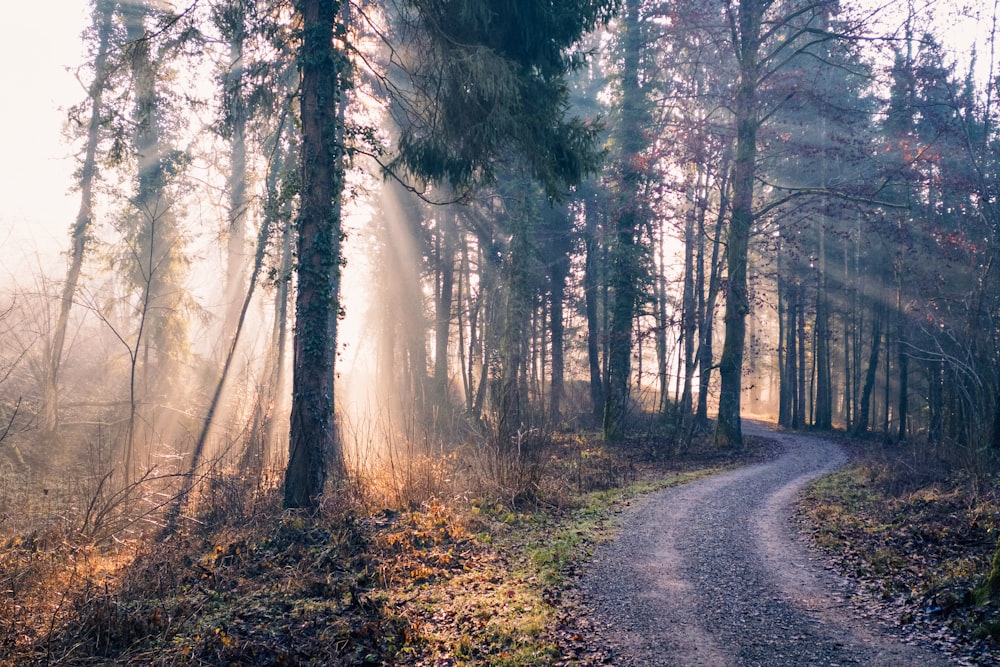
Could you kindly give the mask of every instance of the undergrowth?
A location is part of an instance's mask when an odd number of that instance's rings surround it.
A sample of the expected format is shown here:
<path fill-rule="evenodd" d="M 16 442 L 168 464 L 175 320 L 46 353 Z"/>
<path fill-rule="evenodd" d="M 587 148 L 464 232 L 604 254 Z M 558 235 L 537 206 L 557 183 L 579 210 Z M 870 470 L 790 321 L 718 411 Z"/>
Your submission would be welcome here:
<path fill-rule="evenodd" d="M 554 437 L 520 492 L 484 485 L 433 497 L 409 497 L 389 507 L 348 487 L 326 499 L 320 512 L 312 515 L 280 510 L 280 492 L 236 477 L 209 480 L 200 512 L 172 534 L 96 541 L 77 531 L 8 539 L 0 552 L 0 665 L 417 665 L 557 665 L 573 640 L 561 635 L 563 593 L 581 561 L 599 541 L 613 534 L 613 510 L 640 493 L 683 481 L 733 462 L 707 448 L 694 448 L 685 459 L 668 459 L 651 440 L 614 447 L 580 436 Z"/>
<path fill-rule="evenodd" d="M 945 647 L 968 655 L 997 657 L 1000 622 L 1000 605 L 978 594 L 987 575 L 1000 532 L 1000 485 L 996 476 L 982 470 L 975 477 L 939 458 L 916 456 L 906 449 L 874 451 L 858 449 L 853 466 L 822 478 L 810 486 L 801 503 L 800 514 L 815 543 L 843 574 L 860 583 L 862 596 L 882 606 L 886 623 L 933 637 Z"/>

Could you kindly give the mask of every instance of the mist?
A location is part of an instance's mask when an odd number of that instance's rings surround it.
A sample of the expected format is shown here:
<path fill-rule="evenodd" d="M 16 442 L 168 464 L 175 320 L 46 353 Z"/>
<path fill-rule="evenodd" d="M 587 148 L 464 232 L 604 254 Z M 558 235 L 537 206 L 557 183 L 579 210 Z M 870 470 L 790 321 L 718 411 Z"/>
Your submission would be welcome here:
<path fill-rule="evenodd" d="M 617 614 L 645 619 L 648 600 L 676 610 L 690 655 L 822 655 L 841 664 L 886 648 L 846 646 L 878 635 L 841 625 L 821 641 L 825 617 L 766 582 L 805 582 L 820 552 L 864 593 L 865 619 L 888 618 L 972 661 L 995 657 L 1000 619 L 1000 123 L 996 9 L 934 4 L 747 0 L 665 4 L 648 0 L 357 0 L 68 0 L 9 9 L 0 34 L 0 361 L 0 664 L 610 664 L 616 636 L 676 663 L 661 628 L 600 620 L 581 573 L 615 572 L 624 581 L 597 581 Z M 752 610 L 769 641 L 743 623 L 746 646 L 710 643 L 738 609 Z M 691 573 L 743 572 L 737 587 Z M 588 567 L 619 531 L 624 538 L 602 558 L 616 568 Z M 836 597 L 817 576 L 806 601 Z"/>
<path fill-rule="evenodd" d="M 93 526 L 95 506 L 138 535 L 163 524 L 175 500 L 182 517 L 211 501 L 211 480 L 236 479 L 252 496 L 283 486 L 296 435 L 294 379 L 330 375 L 321 481 L 358 489 L 371 506 L 399 506 L 437 495 L 523 497 L 554 438 L 580 432 L 676 455 L 707 434 L 722 448 L 740 449 L 739 416 L 774 420 L 789 428 L 836 429 L 983 453 L 1000 443 L 996 344 L 995 91 L 983 84 L 970 54 L 949 52 L 924 17 L 914 17 L 902 42 L 871 31 L 860 8 L 771 15 L 788 29 L 838 30 L 839 40 L 800 40 L 779 69 L 764 75 L 734 52 L 716 5 L 652 21 L 652 7 L 630 6 L 608 21 L 582 20 L 586 59 L 524 110 L 526 91 L 511 43 L 459 57 L 429 37 L 412 7 L 373 7 L 337 18 L 336 160 L 327 263 L 330 311 L 319 340 L 330 365 L 312 368 L 296 354 L 295 337 L 304 331 L 301 282 L 313 239 L 307 238 L 303 81 L 293 16 L 267 3 L 210 2 L 181 11 L 160 3 L 92 3 L 80 41 L 68 53 L 76 82 L 57 129 L 11 116 L 5 125 L 31 127 L 32 144 L 11 141 L 3 183 L 23 169 L 48 189 L 4 194 L 0 372 L 0 466 L 4 531 L 25 531 L 40 521 Z M 36 509 L 8 511 L 41 489 L 60 490 Z M 759 56 L 768 58 L 790 47 L 759 34 Z M 51 160 L 52 151 L 73 156 L 71 169 Z M 23 71 L 3 86 L 24 89 Z M 735 89 L 755 78 L 736 107 Z"/>

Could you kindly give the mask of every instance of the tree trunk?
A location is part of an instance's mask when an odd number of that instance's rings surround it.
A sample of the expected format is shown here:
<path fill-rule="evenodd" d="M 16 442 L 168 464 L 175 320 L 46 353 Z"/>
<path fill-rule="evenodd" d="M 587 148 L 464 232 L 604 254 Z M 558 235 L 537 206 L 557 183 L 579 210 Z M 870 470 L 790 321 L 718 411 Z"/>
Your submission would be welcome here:
<path fill-rule="evenodd" d="M 742 376 L 746 331 L 746 320 L 749 310 L 747 271 L 750 232 L 754 221 L 753 201 L 757 150 L 757 133 L 759 128 L 758 107 L 759 55 L 761 24 L 765 6 L 758 0 L 748 0 L 739 4 L 737 26 L 733 26 L 733 33 L 739 35 L 739 42 L 736 46 L 739 69 L 739 78 L 735 104 L 736 142 L 733 181 L 733 203 L 730 224 L 726 235 L 727 249 L 727 278 L 725 316 L 726 331 L 719 367 L 721 383 L 718 420 L 715 436 L 716 445 L 723 448 L 738 449 L 742 447 L 741 408 Z"/>
<path fill-rule="evenodd" d="M 782 242 L 779 241 L 776 256 L 776 279 L 778 334 L 778 343 L 777 347 L 778 357 L 779 387 L 778 426 L 786 427 L 790 425 L 791 406 L 788 376 L 786 339 L 787 329 L 786 315 L 787 309 L 787 299 L 782 270 Z"/>
<path fill-rule="evenodd" d="M 586 223 L 585 234 L 585 262 L 583 280 L 587 329 L 588 366 L 590 373 L 590 393 L 595 421 L 600 418 L 604 402 L 603 381 L 601 369 L 602 365 L 600 351 L 601 332 L 599 318 L 599 285 L 600 247 L 597 236 L 596 206 L 585 212 Z"/>
<path fill-rule="evenodd" d="M 807 425 L 806 401 L 807 397 L 806 386 L 806 332 L 805 301 L 805 286 L 800 282 L 795 284 L 796 324 L 795 332 L 796 340 L 796 349 L 798 357 L 796 368 L 798 374 L 795 405 L 795 413 L 793 417 L 793 428 L 799 428 Z"/>
<path fill-rule="evenodd" d="M 638 239 L 643 217 L 641 194 L 644 177 L 640 163 L 641 154 L 646 145 L 644 121 L 645 105 L 644 92 L 640 84 L 640 66 L 643 43 L 640 16 L 640 1 L 627 0 L 622 19 L 623 43 L 623 66 L 621 80 L 621 96 L 622 120 L 619 137 L 621 146 L 618 198 L 619 207 L 614 216 L 614 228 L 609 284 L 612 293 L 611 316 L 608 332 L 607 380 L 604 390 L 603 432 L 606 439 L 613 441 L 623 439 L 630 395 L 632 370 L 633 326 L 637 305 L 639 301 L 640 247 Z"/>
<path fill-rule="evenodd" d="M 94 79 L 88 91 L 91 107 L 85 151 L 79 175 L 80 205 L 71 233 L 71 253 L 55 328 L 52 335 L 43 391 L 42 420 L 43 431 L 52 435 L 58 428 L 58 376 L 68 325 L 69 315 L 80 277 L 92 216 L 94 182 L 96 175 L 96 157 L 99 144 L 102 119 L 103 95 L 107 78 L 107 64 L 112 25 L 112 19 L 115 3 L 108 0 L 101 0 L 95 4 L 94 20 L 97 36 L 97 50 L 94 61 Z"/>
<path fill-rule="evenodd" d="M 463 294 L 459 295 L 459 345 L 463 356 L 464 362 L 462 366 L 463 382 L 465 393 L 466 410 L 470 415 L 474 414 L 476 387 L 476 378 L 475 374 L 476 362 L 482 355 L 477 346 L 478 314 L 481 300 L 473 297 L 471 269 L 469 258 L 468 238 L 462 235 L 459 289 L 461 294 L 464 285 L 465 304 L 462 303 Z M 467 328 L 469 337 L 467 347 L 463 340 L 464 332 Z M 462 323 L 463 312 L 468 314 L 468 323 Z"/>
<path fill-rule="evenodd" d="M 480 290 L 482 305 L 479 315 L 480 323 L 478 340 L 475 348 L 480 361 L 479 380 L 473 407 L 473 414 L 478 419 L 482 416 L 485 405 L 489 380 L 490 367 L 495 364 L 495 354 L 499 347 L 497 332 L 501 323 L 501 313 L 499 287 L 500 258 L 491 238 L 480 236 L 479 243 Z"/>
<path fill-rule="evenodd" d="M 856 415 L 855 434 L 867 433 L 870 415 L 871 398 L 875 383 L 877 373 L 880 347 L 882 335 L 882 307 L 878 305 L 878 309 L 873 318 L 871 346 L 866 374 Z"/>
<path fill-rule="evenodd" d="M 656 318 L 655 335 L 655 345 L 657 361 L 657 372 L 659 396 L 658 413 L 666 414 L 669 407 L 669 388 L 666 332 L 667 328 L 667 309 L 666 305 L 667 291 L 665 271 L 664 240 L 664 226 L 661 222 L 658 226 L 657 251 L 657 264 L 654 313 Z M 693 249 L 693 243 L 685 247 Z M 694 317 L 696 313 L 692 312 L 690 316 Z M 686 281 L 690 274 L 685 274 Z M 685 291 L 688 283 L 685 282 Z"/>
<path fill-rule="evenodd" d="M 337 481 L 343 476 L 343 465 L 334 425 L 334 375 L 337 304 L 333 301 L 341 254 L 339 206 L 343 188 L 344 166 L 339 140 L 338 109 L 341 102 L 341 69 L 344 61 L 334 46 L 334 27 L 340 7 L 338 2 L 322 0 L 300 0 L 296 5 L 303 27 L 303 41 L 300 54 L 302 143 L 300 212 L 297 227 L 297 275 L 296 322 L 294 338 L 293 387 L 288 464 L 284 484 L 284 506 L 290 508 L 316 508 L 324 489 L 329 465 Z"/>
<path fill-rule="evenodd" d="M 850 240 L 844 243 L 843 283 L 847 292 L 846 304 L 848 308 L 841 312 L 844 335 L 843 339 L 844 353 L 843 359 L 844 395 L 844 410 L 845 428 L 849 433 L 853 428 L 854 372 L 851 353 L 856 327 L 855 320 L 857 312 L 857 292 L 852 281 L 850 270 Z"/>
<path fill-rule="evenodd" d="M 805 323 L 802 287 L 800 283 L 794 282 L 791 288 L 790 293 L 789 318 L 789 343 L 791 356 L 789 369 L 793 385 L 792 394 L 792 420 L 791 424 L 793 429 L 801 428 L 805 423 L 805 373 L 804 334 Z"/>
<path fill-rule="evenodd" d="M 884 333 L 885 342 L 884 387 L 884 398 L 883 402 L 884 410 L 883 433 L 887 438 L 889 437 L 891 420 L 891 363 L 892 343 L 890 335 L 891 326 L 886 326 Z M 885 317 L 888 319 L 888 312 Z"/>
<path fill-rule="evenodd" d="M 728 149 L 723 159 L 723 176 L 720 186 L 720 200 L 711 255 L 708 283 L 708 296 L 699 312 L 699 334 L 700 338 L 698 355 L 699 365 L 699 395 L 695 421 L 699 427 L 705 427 L 708 423 L 708 400 L 713 362 L 713 341 L 716 305 L 721 284 L 720 275 L 721 267 L 719 257 L 725 220 L 729 205 L 729 178 L 725 175 L 730 171 Z M 703 226 L 698 236 L 704 237 Z M 702 280 L 705 272 L 701 270 Z"/>
<path fill-rule="evenodd" d="M 514 231 L 511 236 L 504 276 L 504 300 L 502 334 L 500 342 L 498 375 L 494 378 L 496 393 L 493 398 L 496 406 L 499 442 L 502 446 L 509 446 L 523 425 L 526 405 L 526 352 L 532 308 L 532 301 L 527 270 L 532 250 L 527 235 L 528 213 L 525 199 L 523 195 L 512 215 Z"/>
<path fill-rule="evenodd" d="M 231 164 L 228 180 L 230 201 L 228 216 L 226 291 L 224 326 L 224 338 L 234 330 L 242 304 L 242 298 L 246 291 L 246 215 L 247 159 L 246 130 L 247 119 L 243 91 L 243 71 L 244 21 L 241 10 L 237 19 L 232 20 L 230 40 L 230 70 L 226 73 L 224 82 L 228 111 L 228 123 L 231 134 Z M 233 7 L 241 7 L 238 2 Z"/>
<path fill-rule="evenodd" d="M 287 397 L 285 389 L 286 383 L 286 365 L 288 330 L 288 308 L 292 269 L 292 241 L 293 231 L 290 227 L 290 210 L 283 227 L 279 276 L 276 286 L 274 306 L 274 326 L 272 332 L 272 348 L 268 354 L 273 360 L 271 364 L 273 372 L 265 376 L 271 384 L 271 392 L 274 397 L 270 412 L 270 424 L 269 433 L 264 445 L 262 457 L 265 462 L 271 462 L 273 454 L 273 449 L 278 441 L 284 442 L 288 432 L 283 433 L 279 436 L 279 421 L 276 417 L 285 415 Z"/>
<path fill-rule="evenodd" d="M 448 405 L 448 352 L 454 291 L 454 266 L 456 225 L 453 212 L 448 211 L 441 214 L 441 227 L 438 237 L 438 248 L 437 267 L 440 277 L 436 303 L 434 383 L 435 400 L 440 407 Z"/>
<path fill-rule="evenodd" d="M 901 276 L 897 276 L 896 310 L 895 315 L 897 321 L 896 330 L 897 335 L 898 387 L 899 394 L 898 399 L 898 439 L 901 443 L 907 439 L 908 417 L 908 366 L 909 356 L 906 341 L 906 331 L 905 314 L 903 306 Z"/>
<path fill-rule="evenodd" d="M 927 363 L 928 385 L 928 410 L 929 414 L 928 435 L 928 442 L 937 445 L 942 441 L 943 433 L 944 394 L 943 390 L 942 369 L 943 363 L 936 359 Z"/>
<path fill-rule="evenodd" d="M 783 274 L 781 265 L 782 253 L 779 248 L 778 290 L 779 294 L 779 345 L 781 361 L 779 395 L 779 425 L 789 428 L 797 428 L 797 409 L 797 332 L 796 328 L 798 307 L 796 296 L 797 289 L 792 280 Z"/>
<path fill-rule="evenodd" d="M 684 341 L 683 350 L 683 387 L 679 409 L 680 422 L 683 432 L 687 430 L 685 426 L 689 424 L 692 415 L 693 395 L 693 377 L 697 364 L 695 356 L 695 341 L 697 318 L 694 288 L 695 271 L 694 262 L 694 240 L 696 212 L 693 208 L 701 198 L 696 185 L 695 193 L 691 200 L 692 208 L 685 217 L 684 279 L 682 301 L 682 336 Z M 666 321 L 661 324 L 665 329 Z"/>
<path fill-rule="evenodd" d="M 698 345 L 696 354 L 699 367 L 699 376 L 704 369 L 704 330 L 707 323 L 707 315 L 705 249 L 705 216 L 703 210 L 703 215 L 699 216 L 696 238 L 695 265 L 695 289 L 697 313 Z M 705 393 L 706 387 L 702 387 L 702 378 L 699 377 L 699 394 L 694 423 L 695 428 L 700 428 L 707 419 L 707 397 Z M 702 412 L 703 404 L 705 412 Z"/>
<path fill-rule="evenodd" d="M 565 341 L 564 300 L 568 277 L 570 272 L 570 257 L 571 247 L 567 232 L 556 232 L 560 235 L 554 240 L 553 247 L 554 254 L 550 268 L 550 313 L 551 383 L 549 416 L 554 424 L 558 424 L 562 417 L 562 405 L 565 393 Z"/>
<path fill-rule="evenodd" d="M 624 428 L 630 393 L 632 342 L 632 328 L 638 295 L 637 276 L 633 266 L 636 262 L 637 247 L 635 241 L 636 211 L 622 211 L 616 225 L 614 256 L 612 264 L 614 274 L 612 278 L 613 294 L 610 325 L 608 333 L 608 380 L 604 390 L 605 396 L 603 427 L 605 439 L 615 441 L 624 437 Z"/>
<path fill-rule="evenodd" d="M 821 218 L 818 227 L 819 242 L 815 326 L 816 343 L 815 347 L 816 401 L 814 427 L 823 430 L 832 430 L 832 412 L 833 400 L 832 391 L 830 335 L 830 318 L 826 282 L 826 270 L 825 229 Z"/>

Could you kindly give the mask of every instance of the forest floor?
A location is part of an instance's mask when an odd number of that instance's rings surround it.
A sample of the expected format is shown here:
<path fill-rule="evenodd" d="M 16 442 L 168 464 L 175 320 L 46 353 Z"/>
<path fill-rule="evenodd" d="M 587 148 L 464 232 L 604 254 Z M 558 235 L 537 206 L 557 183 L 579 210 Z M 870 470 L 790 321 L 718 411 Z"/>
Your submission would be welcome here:
<path fill-rule="evenodd" d="M 989 600 L 982 587 L 1000 538 L 1000 479 L 996 462 L 972 457 L 957 457 L 955 453 L 907 445 L 840 439 L 840 443 L 850 454 L 852 465 L 814 482 L 800 498 L 794 518 L 811 549 L 825 561 L 827 567 L 845 577 L 851 587 L 852 600 L 865 616 L 897 630 L 905 638 L 932 642 L 960 664 L 1000 665 L 1000 600 Z"/>
<path fill-rule="evenodd" d="M 700 442 L 682 456 L 665 454 L 666 445 L 652 437 L 615 447 L 577 436 L 555 438 L 544 460 L 533 496 L 512 501 L 452 494 L 402 508 L 374 508 L 356 500 L 327 506 L 316 516 L 280 511 L 276 491 L 248 500 L 235 493 L 190 528 L 165 539 L 109 540 L 99 545 L 68 533 L 8 537 L 0 546 L 0 665 L 561 665 L 617 664 L 614 651 L 587 622 L 579 578 L 598 547 L 617 536 L 624 516 L 651 493 L 775 456 L 775 444 L 756 437 L 738 458 L 721 455 Z M 1000 626 L 995 606 L 977 603 L 972 593 L 987 571 L 1000 520 L 995 477 L 958 475 L 941 465 L 919 467 L 901 450 L 881 451 L 814 485 L 801 503 L 798 519 L 826 560 L 857 582 L 858 597 L 896 626 L 916 628 L 950 646 L 963 661 L 997 664 L 1000 653 L 991 634 Z"/>
<path fill-rule="evenodd" d="M 576 569 L 598 543 L 614 533 L 615 517 L 637 496 L 744 463 L 756 450 L 732 458 L 699 443 L 683 456 L 668 455 L 666 442 L 650 436 L 614 447 L 581 435 L 556 435 L 532 464 L 502 471 L 522 492 L 515 498 L 509 484 L 478 492 L 442 492 L 445 478 L 458 477 L 469 462 L 458 456 L 414 466 L 408 483 L 440 492 L 401 506 L 387 507 L 349 490 L 331 496 L 316 515 L 281 510 L 278 489 L 262 490 L 240 478 L 214 480 L 205 510 L 169 536 L 150 534 L 132 539 L 111 532 L 98 542 L 71 531 L 42 531 L 7 537 L 0 544 L 0 665 L 483 665 L 548 665 L 585 648 L 585 638 L 565 632 L 563 597 Z"/>

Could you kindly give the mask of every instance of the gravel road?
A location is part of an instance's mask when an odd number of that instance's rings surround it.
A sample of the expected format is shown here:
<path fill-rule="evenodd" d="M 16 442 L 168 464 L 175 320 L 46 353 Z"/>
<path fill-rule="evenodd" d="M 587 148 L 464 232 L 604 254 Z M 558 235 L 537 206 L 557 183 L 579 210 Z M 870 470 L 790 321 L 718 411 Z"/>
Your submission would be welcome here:
<path fill-rule="evenodd" d="M 619 539 L 601 547 L 580 582 L 585 605 L 594 611 L 590 624 L 611 649 L 614 665 L 739 666 L 898 665 L 927 667 L 951 664 L 946 656 L 930 647 L 909 644 L 861 616 L 846 598 L 844 583 L 812 559 L 790 521 L 791 505 L 797 492 L 808 482 L 845 464 L 848 458 L 835 443 L 812 437 L 768 432 L 753 424 L 744 424 L 744 433 L 775 439 L 783 451 L 769 462 L 728 472 L 653 495 L 627 514 Z"/>

